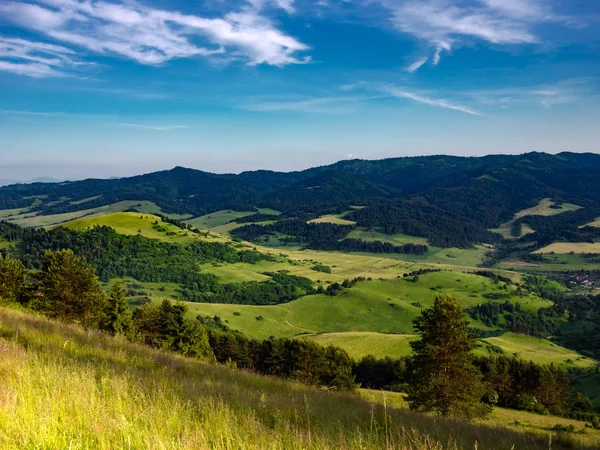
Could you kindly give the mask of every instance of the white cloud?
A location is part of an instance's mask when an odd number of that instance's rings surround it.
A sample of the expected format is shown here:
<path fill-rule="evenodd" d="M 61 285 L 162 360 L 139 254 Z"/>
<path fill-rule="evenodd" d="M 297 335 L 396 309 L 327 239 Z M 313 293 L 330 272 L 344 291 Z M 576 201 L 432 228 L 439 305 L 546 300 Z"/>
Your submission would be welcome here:
<path fill-rule="evenodd" d="M 437 43 L 436 49 L 433 57 L 433 61 L 432 62 L 435 67 L 439 64 L 441 56 L 441 52 L 444 50 L 449 51 L 451 50 L 451 44 L 448 42 L 441 41 Z"/>
<path fill-rule="evenodd" d="M 425 41 L 435 49 L 432 61 L 433 65 L 438 65 L 442 50 L 450 51 L 454 44 L 470 40 L 484 41 L 489 43 L 511 45 L 540 43 L 540 38 L 533 32 L 537 24 L 550 22 L 564 24 L 573 24 L 571 19 L 554 13 L 545 0 L 379 0 L 377 1 L 392 13 L 391 23 L 398 30 Z"/>
<path fill-rule="evenodd" d="M 57 77 L 67 76 L 65 74 L 50 67 L 44 64 L 34 63 L 14 63 L 0 60 L 0 71 L 8 72 L 20 75 L 28 76 L 34 78 Z"/>
<path fill-rule="evenodd" d="M 127 123 L 119 122 L 114 124 L 117 126 L 141 129 L 155 131 L 171 131 L 190 128 L 189 126 L 185 125 L 154 125 L 131 123 Z"/>
<path fill-rule="evenodd" d="M 485 115 L 469 107 L 444 99 L 433 98 L 423 94 L 411 92 L 407 90 L 391 85 L 377 84 L 362 82 L 361 82 L 340 87 L 344 90 L 362 89 L 368 91 L 375 91 L 382 95 L 371 97 L 372 98 L 392 97 L 402 99 L 408 99 L 423 104 L 457 111 L 472 115 L 481 116 Z"/>
<path fill-rule="evenodd" d="M 0 12 L 6 19 L 17 25 L 40 32 L 55 40 L 100 53 L 117 54 L 144 64 L 160 64 L 175 58 L 202 56 L 208 57 L 227 53 L 227 58 L 243 59 L 250 64 L 266 64 L 279 66 L 309 62 L 310 57 L 298 58 L 296 53 L 308 50 L 308 46 L 277 29 L 272 22 L 260 13 L 266 2 L 255 0 L 236 11 L 228 13 L 221 18 L 208 18 L 171 11 L 150 8 L 138 3 L 124 0 L 120 3 L 90 0 L 35 0 L 35 4 L 18 1 L 10 1 L 0 4 Z M 273 4 L 289 12 L 293 12 L 293 2 L 289 0 L 275 0 Z"/>
<path fill-rule="evenodd" d="M 257 10 L 261 10 L 268 6 L 273 6 L 277 8 L 283 9 L 285 11 L 289 14 L 291 14 L 295 12 L 294 4 L 294 0 L 249 0 L 249 3 Z"/>
<path fill-rule="evenodd" d="M 8 38 L 0 36 L 0 70 L 37 78 L 48 77 L 56 77 L 69 76 L 69 74 L 62 71 L 65 67 L 82 64 L 73 60 L 74 52 L 67 48 L 60 46 L 39 42 L 29 41 L 24 39 L 14 38 Z"/>
<path fill-rule="evenodd" d="M 410 73 L 413 73 L 423 66 L 428 60 L 428 58 L 426 57 L 422 57 L 407 67 L 405 70 Z"/>
<path fill-rule="evenodd" d="M 457 111 L 478 116 L 482 116 L 484 115 L 469 107 L 453 103 L 444 99 L 436 99 L 413 93 L 395 87 L 383 86 L 378 89 L 387 93 L 394 97 L 409 99 L 424 104 Z"/>

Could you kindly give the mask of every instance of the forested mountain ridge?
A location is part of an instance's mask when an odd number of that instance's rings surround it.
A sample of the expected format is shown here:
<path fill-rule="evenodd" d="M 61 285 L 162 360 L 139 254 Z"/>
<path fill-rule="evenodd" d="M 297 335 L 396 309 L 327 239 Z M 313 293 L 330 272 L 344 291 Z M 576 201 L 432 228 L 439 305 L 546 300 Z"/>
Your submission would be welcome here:
<path fill-rule="evenodd" d="M 561 153 L 556 155 L 541 153 L 530 153 L 521 155 L 493 155 L 481 157 L 432 156 L 392 158 L 372 161 L 354 159 L 296 172 L 252 171 L 239 174 L 216 174 L 179 167 L 169 170 L 126 178 L 105 180 L 91 179 L 76 182 L 20 184 L 0 188 L 0 210 L 27 208 L 29 212 L 46 215 L 86 210 L 127 200 L 155 202 L 165 213 L 184 214 L 195 217 L 224 209 L 250 211 L 257 207 L 277 209 L 290 217 L 312 216 L 358 204 L 376 208 L 380 226 L 403 229 L 402 223 L 385 221 L 385 217 L 401 209 L 406 219 L 422 221 L 423 216 L 434 213 L 440 222 L 436 226 L 459 226 L 471 234 L 483 236 L 486 229 L 493 228 L 510 219 L 516 211 L 535 205 L 542 197 L 598 207 L 597 200 L 600 196 L 600 154 Z M 363 220 L 375 212 L 354 212 L 357 220 Z M 494 242 L 496 238 L 488 234 L 483 242 Z"/>

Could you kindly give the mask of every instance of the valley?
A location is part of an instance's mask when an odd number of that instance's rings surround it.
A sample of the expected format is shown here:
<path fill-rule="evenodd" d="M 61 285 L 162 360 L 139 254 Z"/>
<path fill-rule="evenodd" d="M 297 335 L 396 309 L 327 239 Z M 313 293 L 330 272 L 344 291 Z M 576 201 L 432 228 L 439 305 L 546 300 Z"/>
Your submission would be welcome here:
<path fill-rule="evenodd" d="M 534 173 L 525 157 L 515 162 L 503 188 L 498 186 L 506 172 L 493 165 L 445 175 L 423 187 L 400 188 L 375 184 L 373 178 L 349 178 L 344 170 L 383 170 L 377 162 L 352 162 L 339 172 L 316 169 L 305 175 L 294 174 L 290 185 L 265 188 L 265 177 L 259 180 L 265 194 L 256 194 L 258 187 L 241 187 L 253 175 L 218 181 L 183 169 L 148 175 L 158 187 L 174 182 L 180 192 L 173 198 L 164 195 L 174 189 L 159 189 L 142 195 L 128 179 L 115 180 L 119 190 L 125 186 L 136 198 L 127 201 L 117 197 L 106 182 L 98 192 L 93 179 L 77 198 L 66 185 L 44 186 L 3 199 L 0 187 L 0 236 L 0 250 L 6 256 L 20 259 L 28 270 L 38 271 L 46 250 L 70 249 L 90 263 L 108 296 L 116 282 L 122 283 L 129 309 L 135 313 L 146 308 L 160 310 L 167 301 L 182 307 L 185 319 L 206 329 L 211 339 L 234 340 L 225 346 L 233 356 L 219 356 L 218 347 L 214 347 L 219 362 L 246 368 L 243 348 L 275 342 L 294 342 L 345 351 L 357 371 L 363 361 L 403 361 L 414 353 L 410 345 L 420 338 L 413 322 L 442 295 L 452 295 L 467 316 L 469 332 L 478 337 L 474 355 L 484 361 L 505 358 L 517 364 L 534 364 L 566 372 L 576 390 L 600 407 L 598 331 L 600 324 L 600 296 L 594 298 L 596 274 L 600 269 L 600 235 L 592 222 L 600 215 L 600 207 L 593 198 L 564 193 L 548 196 L 546 188 L 538 184 L 524 196 L 500 200 L 496 192 L 508 189 L 521 172 Z M 196 202 L 198 189 L 227 191 L 229 183 L 238 183 L 235 203 L 227 195 L 207 206 L 206 199 Z M 177 185 L 180 174 L 185 174 L 187 185 Z M 580 279 L 568 275 L 574 272 L 588 274 Z M 539 432 L 544 424 L 530 425 Z"/>

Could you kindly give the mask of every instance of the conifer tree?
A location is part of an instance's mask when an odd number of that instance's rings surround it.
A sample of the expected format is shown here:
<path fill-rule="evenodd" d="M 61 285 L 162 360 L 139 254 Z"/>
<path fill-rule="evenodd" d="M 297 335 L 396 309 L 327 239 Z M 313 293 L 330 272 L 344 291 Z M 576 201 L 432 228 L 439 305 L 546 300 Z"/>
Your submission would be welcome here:
<path fill-rule="evenodd" d="M 28 305 L 50 317 L 69 323 L 79 323 L 84 327 L 96 326 L 104 313 L 105 307 L 105 296 L 92 268 L 82 259 L 76 256 L 72 250 L 61 250 L 54 252 L 48 251 L 44 254 L 40 271 L 35 274 L 33 281 L 33 295 Z"/>
<path fill-rule="evenodd" d="M 120 282 L 115 282 L 111 288 L 111 291 L 107 301 L 107 305 L 104 317 L 100 328 L 113 334 L 119 334 L 127 336 L 132 332 L 132 320 L 131 313 L 128 307 L 125 289 Z"/>
<path fill-rule="evenodd" d="M 485 389 L 480 371 L 474 366 L 472 352 L 476 347 L 476 338 L 468 333 L 468 321 L 456 300 L 451 296 L 438 293 L 432 308 L 427 309 L 412 322 L 422 338 L 410 344 L 415 353 L 413 357 L 414 370 L 413 379 L 409 391 L 409 404 L 412 409 L 435 412 L 443 416 L 453 416 L 467 419 L 484 416 L 491 408 L 481 402 Z"/>
<path fill-rule="evenodd" d="M 3 258 L 0 253 L 0 302 L 15 302 L 19 300 L 25 287 L 25 268 L 19 260 L 8 258 Z"/>

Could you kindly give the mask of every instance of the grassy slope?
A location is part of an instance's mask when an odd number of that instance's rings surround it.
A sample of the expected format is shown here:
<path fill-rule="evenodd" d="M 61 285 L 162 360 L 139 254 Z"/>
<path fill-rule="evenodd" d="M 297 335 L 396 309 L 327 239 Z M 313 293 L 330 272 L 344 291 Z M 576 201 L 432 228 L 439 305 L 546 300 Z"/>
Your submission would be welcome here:
<path fill-rule="evenodd" d="M 600 242 L 592 243 L 587 243 L 579 242 L 575 243 L 571 242 L 562 242 L 558 243 L 554 243 L 547 246 L 532 253 L 540 254 L 555 253 L 562 254 L 566 254 L 571 252 L 578 253 L 600 253 Z"/>
<path fill-rule="evenodd" d="M 586 258 L 581 254 L 557 254 L 544 256 L 544 261 L 533 264 L 519 265 L 523 263 L 517 261 L 515 265 L 515 260 L 508 260 L 498 263 L 495 267 L 505 270 L 517 270 L 525 272 L 541 272 L 574 270 L 600 270 L 600 262 L 595 262 Z"/>
<path fill-rule="evenodd" d="M 84 209 L 74 212 L 42 216 L 38 215 L 36 212 L 30 213 L 28 209 L 16 210 L 4 210 L 0 211 L 0 217 L 5 217 L 9 221 L 25 227 L 46 227 L 61 224 L 85 217 L 87 218 L 93 216 L 106 215 L 134 208 L 142 213 L 156 214 L 161 212 L 160 208 L 152 202 L 146 201 L 123 201 L 118 203 L 90 209 Z"/>
<path fill-rule="evenodd" d="M 350 220 L 344 219 L 345 212 L 344 214 L 331 214 L 322 216 L 316 219 L 311 220 L 310 223 L 330 223 L 342 225 L 354 225 L 356 222 Z"/>
<path fill-rule="evenodd" d="M 235 219 L 248 216 L 254 214 L 256 211 L 244 211 L 244 212 L 229 210 L 222 210 L 191 219 L 186 220 L 186 223 L 201 229 L 209 229 L 227 224 L 228 223 Z"/>
<path fill-rule="evenodd" d="M 525 307 L 533 310 L 550 304 L 534 295 L 523 297 L 514 296 L 512 286 L 506 290 L 502 289 L 503 283 L 495 284 L 489 279 L 471 274 L 455 272 L 435 272 L 421 275 L 418 284 L 403 278 L 362 282 L 338 296 L 317 295 L 307 296 L 285 304 L 273 306 L 256 306 L 189 303 L 190 315 L 218 315 L 233 328 L 241 331 L 251 337 L 265 338 L 271 335 L 289 337 L 304 333 L 336 333 L 355 332 L 412 334 L 412 320 L 419 314 L 421 309 L 432 305 L 437 292 L 442 291 L 456 295 L 464 308 L 487 301 L 481 294 L 500 292 L 510 296 L 501 300 L 519 301 Z M 382 339 L 389 338 L 395 342 L 399 339 L 395 335 L 378 335 Z M 357 334 L 353 336 L 354 340 L 369 336 Z M 332 275 L 312 272 L 319 276 L 328 278 Z M 486 328 L 483 324 L 473 322 L 474 327 Z M 335 339 L 320 335 L 315 339 Z M 260 314 L 265 320 L 255 320 Z M 390 342 L 390 348 L 394 349 L 394 343 Z M 345 339 L 344 335 L 339 335 L 340 340 Z"/>
<path fill-rule="evenodd" d="M 572 367 L 594 367 L 598 363 L 591 359 L 553 343 L 549 340 L 509 332 L 505 332 L 498 336 L 485 338 L 484 341 L 502 348 L 507 355 L 516 357 L 526 360 L 533 360 L 541 364 L 547 364 L 562 365 Z"/>
<path fill-rule="evenodd" d="M 587 224 L 585 226 L 597 227 L 600 228 L 600 217 L 594 221 Z"/>
<path fill-rule="evenodd" d="M 340 347 L 347 351 L 351 357 L 358 359 L 369 354 L 382 359 L 384 356 L 397 357 L 410 354 L 411 350 L 409 342 L 417 337 L 413 335 L 391 334 L 387 334 L 368 332 L 347 332 L 343 333 L 326 333 L 314 335 L 309 337 L 323 346 L 332 345 Z"/>
<path fill-rule="evenodd" d="M 515 431 L 496 425 L 496 415 L 484 424 L 476 425 L 443 420 L 414 413 L 388 403 L 384 408 L 380 403 L 383 394 L 373 393 L 366 399 L 361 396 L 331 393 L 283 381 L 210 365 L 142 347 L 96 333 L 87 333 L 75 327 L 62 325 L 14 311 L 0 309 L 0 363 L 2 400 L 0 404 L 0 447 L 7 450 L 28 448 L 111 449 L 317 449 L 338 448 L 359 449 L 403 448 L 435 450 L 445 448 L 474 448 L 475 444 L 484 449 L 547 449 L 547 431 L 542 428 Z M 583 449 L 590 436 L 577 437 L 574 445 Z M 554 423 L 567 422 L 563 419 L 552 418 Z M 553 448 L 560 448 L 555 439 Z"/>
<path fill-rule="evenodd" d="M 367 241 L 375 241 L 388 242 L 394 245 L 400 246 L 409 243 L 425 245 L 429 245 L 426 238 L 407 235 L 399 233 L 392 235 L 386 234 L 380 231 L 374 230 L 368 230 L 362 227 L 354 230 L 346 237 L 350 238 L 361 239 Z"/>
<path fill-rule="evenodd" d="M 581 207 L 577 205 L 569 203 L 562 203 L 562 208 L 559 209 L 549 208 L 554 203 L 549 197 L 541 200 L 537 205 L 520 211 L 516 213 L 513 219 L 501 225 L 499 228 L 493 229 L 490 231 L 498 232 L 508 239 L 514 238 L 511 234 L 511 226 L 515 220 L 529 215 L 550 216 L 569 211 L 574 211 L 580 209 Z M 524 224 L 521 236 L 534 232 L 535 231 L 528 226 Z"/>
<path fill-rule="evenodd" d="M 546 416 L 527 412 L 495 407 L 489 420 L 479 421 L 480 422 L 491 421 L 511 429 L 518 431 L 527 431 L 544 432 L 549 433 L 554 425 L 558 424 L 567 425 L 573 425 L 576 429 L 580 430 L 584 428 L 585 424 L 579 421 L 551 416 Z M 393 392 L 366 390 L 363 389 L 359 391 L 362 397 L 378 404 L 386 404 L 398 408 L 408 408 L 408 403 L 405 398 L 405 394 Z M 578 438 L 579 445 L 589 444 L 594 445 L 600 437 L 600 431 L 586 429 L 586 433 L 588 430 L 590 435 Z"/>
<path fill-rule="evenodd" d="M 190 242 L 200 239 L 204 240 L 209 239 L 217 241 L 222 241 L 226 239 L 216 234 L 197 235 L 188 231 L 179 228 L 168 223 L 163 223 L 160 217 L 149 214 L 145 214 L 130 212 L 121 212 L 108 215 L 86 217 L 61 225 L 67 228 L 78 230 L 83 230 L 104 225 L 112 227 L 117 233 L 125 235 L 135 235 L 140 234 L 143 236 L 168 242 L 181 243 Z M 154 222 L 158 222 L 166 231 L 159 231 L 153 228 Z M 176 233 L 173 235 L 168 235 L 169 232 Z"/>

